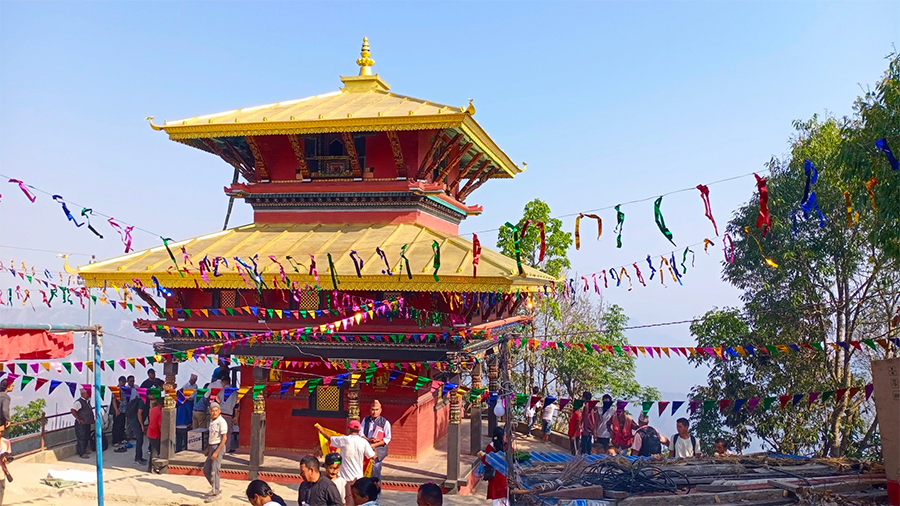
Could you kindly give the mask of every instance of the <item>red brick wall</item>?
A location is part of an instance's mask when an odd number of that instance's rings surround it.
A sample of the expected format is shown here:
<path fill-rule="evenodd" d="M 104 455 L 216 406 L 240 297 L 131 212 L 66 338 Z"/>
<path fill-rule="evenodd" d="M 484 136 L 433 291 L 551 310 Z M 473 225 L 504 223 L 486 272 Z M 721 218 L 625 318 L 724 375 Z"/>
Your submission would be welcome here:
<path fill-rule="evenodd" d="M 434 442 L 447 434 L 447 430 L 449 415 L 449 405 L 445 405 L 439 408 L 435 412 L 435 407 L 440 400 L 439 396 L 429 393 L 421 397 L 417 417 L 417 453 L 421 454 L 434 446 Z"/>

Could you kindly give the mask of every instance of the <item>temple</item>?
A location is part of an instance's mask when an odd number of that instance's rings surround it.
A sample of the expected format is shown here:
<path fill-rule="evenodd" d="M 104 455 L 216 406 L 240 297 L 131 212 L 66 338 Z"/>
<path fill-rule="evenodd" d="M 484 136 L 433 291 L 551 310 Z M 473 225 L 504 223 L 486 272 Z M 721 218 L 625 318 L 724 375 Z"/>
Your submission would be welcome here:
<path fill-rule="evenodd" d="M 396 94 L 374 68 L 367 39 L 363 41 L 358 75 L 341 77 L 341 89 L 305 98 L 188 118 L 151 126 L 173 140 L 220 158 L 233 169 L 234 180 L 224 194 L 252 205 L 252 224 L 226 229 L 81 267 L 79 271 L 88 287 L 129 286 L 155 306 L 154 293 L 165 299 L 156 319 L 137 319 L 135 326 L 162 339 L 158 352 L 203 349 L 241 364 L 240 386 L 267 385 L 242 398 L 239 427 L 250 427 L 258 414 L 269 422 L 260 444 L 250 431 L 240 431 L 239 446 L 311 452 L 318 446 L 314 423 L 342 431 L 347 420 L 365 416 L 371 399 L 379 398 L 394 429 L 388 460 L 417 461 L 447 435 L 448 481 L 458 477 L 461 372 L 471 373 L 471 388 L 481 388 L 482 359 L 494 346 L 501 329 L 522 322 L 516 311 L 536 293 L 545 291 L 556 279 L 457 234 L 460 221 L 481 212 L 483 207 L 468 202 L 474 191 L 489 180 L 511 178 L 521 171 L 474 120 L 474 105 L 451 106 Z M 166 382 L 174 387 L 178 360 L 193 358 L 177 352 L 166 368 Z M 480 403 L 472 424 L 472 453 L 481 442 Z M 288 383 L 305 380 L 304 388 L 281 388 Z M 435 381 L 455 388 L 434 388 Z"/>

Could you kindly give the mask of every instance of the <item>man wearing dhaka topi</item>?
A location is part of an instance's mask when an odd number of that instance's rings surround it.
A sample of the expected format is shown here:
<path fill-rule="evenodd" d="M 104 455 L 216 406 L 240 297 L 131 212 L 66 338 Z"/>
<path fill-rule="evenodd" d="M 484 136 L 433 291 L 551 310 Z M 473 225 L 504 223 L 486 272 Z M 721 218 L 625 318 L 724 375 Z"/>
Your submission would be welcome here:
<path fill-rule="evenodd" d="M 382 406 L 379 400 L 373 400 L 370 410 L 370 416 L 365 417 L 362 424 L 362 434 L 368 441 L 377 454 L 372 465 L 371 478 L 381 479 L 382 464 L 388 453 L 388 445 L 391 440 L 391 424 L 386 418 L 382 416 Z"/>

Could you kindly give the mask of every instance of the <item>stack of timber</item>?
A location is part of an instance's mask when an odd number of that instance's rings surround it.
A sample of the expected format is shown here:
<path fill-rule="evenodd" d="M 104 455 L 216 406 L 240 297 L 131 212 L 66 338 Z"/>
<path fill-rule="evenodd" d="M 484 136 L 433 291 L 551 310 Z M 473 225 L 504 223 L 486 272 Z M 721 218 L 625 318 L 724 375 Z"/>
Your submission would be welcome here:
<path fill-rule="evenodd" d="M 658 459 L 635 457 L 613 457 L 597 455 L 575 457 L 564 453 L 532 452 L 528 460 L 517 463 L 510 474 L 498 455 L 488 461 L 509 478 L 512 500 L 517 504 L 556 504 L 562 506 L 659 506 L 677 505 L 694 506 L 713 505 L 772 506 L 792 504 L 823 506 L 846 506 L 887 504 L 886 478 L 881 463 L 846 459 L 819 459 L 780 455 L 762 454 L 715 458 L 691 459 Z"/>

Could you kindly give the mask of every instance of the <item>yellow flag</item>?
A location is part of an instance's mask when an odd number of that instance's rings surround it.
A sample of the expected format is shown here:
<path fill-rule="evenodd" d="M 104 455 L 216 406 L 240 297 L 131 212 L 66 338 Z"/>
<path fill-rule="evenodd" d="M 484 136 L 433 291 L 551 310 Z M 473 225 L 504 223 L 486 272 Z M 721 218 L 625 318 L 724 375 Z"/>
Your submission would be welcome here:
<path fill-rule="evenodd" d="M 322 452 L 323 457 L 330 453 L 331 453 L 330 438 L 336 436 L 340 436 L 344 434 L 323 427 L 319 424 L 315 424 L 316 429 L 321 428 L 326 432 L 327 436 L 319 432 L 319 436 L 320 448 Z"/>

